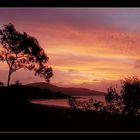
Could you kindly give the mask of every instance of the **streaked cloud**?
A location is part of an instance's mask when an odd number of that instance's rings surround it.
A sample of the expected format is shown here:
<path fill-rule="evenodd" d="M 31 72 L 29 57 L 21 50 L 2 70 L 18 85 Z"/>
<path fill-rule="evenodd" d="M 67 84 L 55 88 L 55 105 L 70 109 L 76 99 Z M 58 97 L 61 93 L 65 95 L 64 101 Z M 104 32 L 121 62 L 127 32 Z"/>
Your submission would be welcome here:
<path fill-rule="evenodd" d="M 140 76 L 139 67 L 140 69 L 140 8 L 0 8 L 0 24 L 6 24 L 12 22 L 19 31 L 25 31 L 39 40 L 40 44 L 48 55 L 50 59 L 49 60 L 49 65 L 53 66 L 54 72 L 54 76 L 51 80 L 52 83 L 64 86 L 84 86 L 88 88 L 97 89 L 105 91 L 105 89 L 112 83 L 119 83 L 119 80 L 125 77 L 133 75 Z M 21 79 L 24 83 L 31 82 L 42 81 L 43 79 L 38 78 L 29 72 L 21 72 L 25 74 L 24 77 L 20 75 L 21 71 L 13 75 L 13 80 L 17 79 Z M 7 69 L 6 65 L 1 63 L 0 67 L 1 71 L 5 71 Z M 3 77 L 2 80 L 7 79 Z"/>

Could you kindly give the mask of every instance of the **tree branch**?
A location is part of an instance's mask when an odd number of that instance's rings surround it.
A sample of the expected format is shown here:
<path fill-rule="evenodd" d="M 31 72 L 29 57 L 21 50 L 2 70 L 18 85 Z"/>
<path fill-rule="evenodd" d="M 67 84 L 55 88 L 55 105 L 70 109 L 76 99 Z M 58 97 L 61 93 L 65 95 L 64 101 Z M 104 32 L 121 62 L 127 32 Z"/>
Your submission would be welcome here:
<path fill-rule="evenodd" d="M 10 66 L 11 67 L 7 57 L 8 53 L 6 53 L 6 61 L 9 67 L 10 70 Z"/>

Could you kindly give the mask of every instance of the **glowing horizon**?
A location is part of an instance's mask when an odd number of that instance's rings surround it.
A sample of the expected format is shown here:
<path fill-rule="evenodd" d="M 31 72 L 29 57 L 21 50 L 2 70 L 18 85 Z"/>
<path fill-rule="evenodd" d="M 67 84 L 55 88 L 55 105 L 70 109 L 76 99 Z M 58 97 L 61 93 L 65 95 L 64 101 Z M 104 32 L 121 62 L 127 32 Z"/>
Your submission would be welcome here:
<path fill-rule="evenodd" d="M 54 76 L 51 80 L 51 83 L 57 85 L 62 86 L 66 86 L 83 87 L 96 90 L 105 91 L 109 85 L 119 83 L 119 80 L 129 76 L 140 76 L 140 8 L 0 8 L 0 26 L 4 24 L 8 24 L 10 22 L 14 24 L 16 29 L 21 32 L 25 31 L 30 35 L 36 37 L 50 59 L 48 64 L 51 65 L 54 71 Z M 23 70 L 18 72 L 13 75 L 11 81 L 19 80 L 24 83 L 35 82 L 43 81 L 43 79 L 34 76 L 33 72 L 28 72 Z M 0 69 L 1 81 L 5 82 L 7 77 L 6 72 L 7 69 L 6 64 L 1 64 Z"/>

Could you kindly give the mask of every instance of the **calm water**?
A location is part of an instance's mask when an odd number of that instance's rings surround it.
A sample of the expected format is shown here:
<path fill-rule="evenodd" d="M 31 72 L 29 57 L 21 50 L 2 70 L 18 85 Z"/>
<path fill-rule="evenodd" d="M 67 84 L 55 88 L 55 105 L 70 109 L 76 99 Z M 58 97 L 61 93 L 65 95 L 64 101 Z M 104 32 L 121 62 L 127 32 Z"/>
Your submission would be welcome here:
<path fill-rule="evenodd" d="M 68 99 L 36 99 L 38 100 L 33 100 L 31 101 L 32 103 L 45 105 L 54 106 L 62 107 L 69 108 Z M 103 96 L 93 96 L 95 97 L 91 96 L 93 97 L 89 96 L 83 96 L 79 98 L 76 99 L 79 100 L 87 100 L 91 98 L 95 100 L 105 102 L 105 97 Z"/>

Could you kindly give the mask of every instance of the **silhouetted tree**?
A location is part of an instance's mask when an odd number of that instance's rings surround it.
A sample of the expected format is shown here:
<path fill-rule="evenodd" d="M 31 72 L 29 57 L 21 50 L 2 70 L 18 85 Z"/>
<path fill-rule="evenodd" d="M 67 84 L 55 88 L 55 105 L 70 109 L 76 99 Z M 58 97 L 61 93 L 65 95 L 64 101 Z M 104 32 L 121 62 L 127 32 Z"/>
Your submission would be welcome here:
<path fill-rule="evenodd" d="M 125 109 L 126 113 L 131 114 L 137 114 L 139 112 L 140 108 L 140 80 L 136 77 L 130 77 L 125 79 L 121 82 L 123 83 L 122 86 L 122 91 L 121 91 L 125 107 Z"/>
<path fill-rule="evenodd" d="M 47 56 L 42 48 L 41 48 L 37 39 L 31 36 L 30 36 L 25 32 L 21 33 L 16 30 L 13 24 L 9 23 L 8 25 L 4 25 L 2 29 L 0 29 L 0 43 L 2 44 L 2 48 L 0 52 L 0 61 L 2 62 L 6 62 L 8 65 L 9 70 L 8 77 L 7 86 L 9 86 L 10 80 L 12 73 L 22 68 L 35 71 L 35 75 L 39 75 L 42 77 L 44 77 L 48 83 L 51 76 L 52 78 L 52 68 L 47 66 L 46 63 L 47 63 L 49 58 Z"/>
<path fill-rule="evenodd" d="M 105 94 L 106 105 L 107 103 L 106 108 L 107 112 L 114 113 L 112 114 L 116 113 L 114 114 L 121 113 L 123 112 L 123 103 L 121 95 L 120 95 L 116 92 L 116 88 L 112 86 L 109 88 L 108 89 L 106 96 Z"/>

